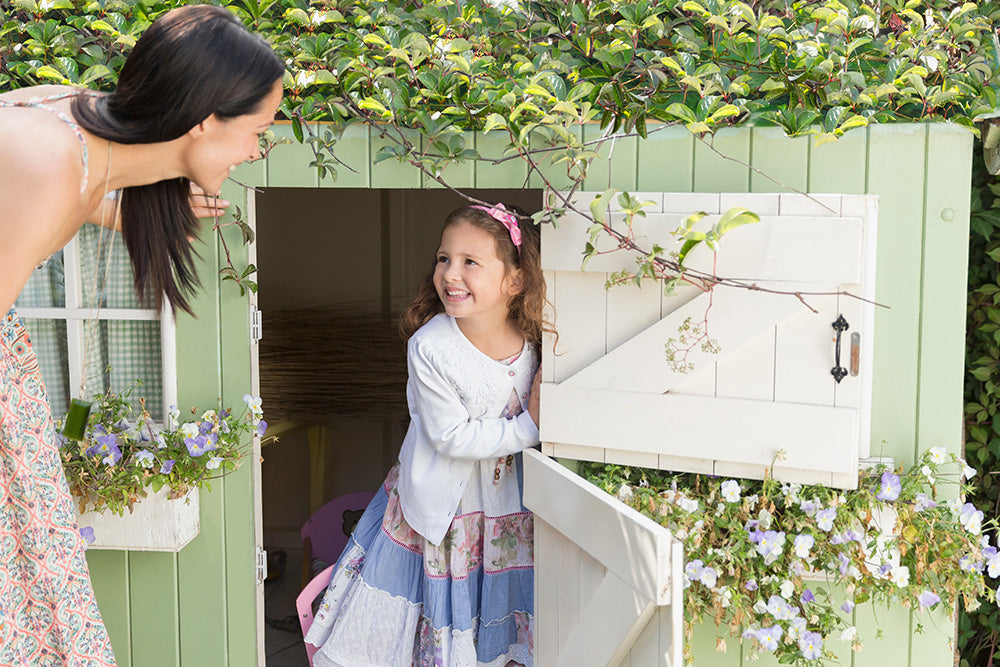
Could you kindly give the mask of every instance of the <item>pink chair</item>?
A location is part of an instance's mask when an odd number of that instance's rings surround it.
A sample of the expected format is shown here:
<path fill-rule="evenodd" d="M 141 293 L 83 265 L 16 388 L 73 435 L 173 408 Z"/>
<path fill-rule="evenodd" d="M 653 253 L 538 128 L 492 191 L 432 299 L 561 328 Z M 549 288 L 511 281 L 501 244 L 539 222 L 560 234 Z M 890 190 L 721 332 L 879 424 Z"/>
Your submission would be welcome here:
<path fill-rule="evenodd" d="M 324 591 L 328 585 L 335 565 L 331 565 L 313 578 L 300 593 L 296 599 L 296 607 L 304 637 L 313 623 L 313 603 L 316 597 Z M 305 647 L 310 667 L 312 666 L 313 657 L 318 648 L 306 643 Z"/>
<path fill-rule="evenodd" d="M 367 491 L 343 495 L 328 502 L 321 507 L 306 521 L 300 532 L 303 542 L 303 588 L 296 600 L 296 607 L 304 637 L 313 621 L 312 604 L 317 596 L 324 591 L 329 583 L 335 563 L 340 557 L 359 518 L 374 496 L 374 492 Z M 330 565 L 321 572 L 312 577 L 312 565 L 315 558 Z M 306 643 L 307 655 L 311 666 L 316 647 Z"/>

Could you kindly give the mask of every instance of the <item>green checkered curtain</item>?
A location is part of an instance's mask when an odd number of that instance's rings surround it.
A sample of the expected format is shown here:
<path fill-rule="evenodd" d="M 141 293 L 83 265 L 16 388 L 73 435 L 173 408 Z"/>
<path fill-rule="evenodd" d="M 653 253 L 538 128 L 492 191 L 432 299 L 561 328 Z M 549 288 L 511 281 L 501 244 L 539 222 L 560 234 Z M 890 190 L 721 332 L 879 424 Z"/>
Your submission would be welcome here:
<path fill-rule="evenodd" d="M 70 397 L 66 327 L 65 320 L 22 318 L 40 366 L 52 412 L 57 417 L 63 416 L 68 408 Z M 65 288 L 63 255 L 60 250 L 32 274 L 16 302 L 17 308 L 42 307 L 65 307 Z"/>
<path fill-rule="evenodd" d="M 90 325 L 86 331 L 87 344 L 93 348 L 88 369 L 88 385 L 120 392 L 132 387 L 137 381 L 142 384 L 132 390 L 129 400 L 137 410 L 141 398 L 145 398 L 146 408 L 155 420 L 162 421 L 163 412 L 161 340 L 159 320 L 99 320 L 96 329 Z M 131 265 L 121 234 L 86 224 L 79 234 L 81 270 L 84 293 L 83 304 L 90 307 L 95 293 L 99 295 L 101 308 L 142 309 L 134 289 Z"/>

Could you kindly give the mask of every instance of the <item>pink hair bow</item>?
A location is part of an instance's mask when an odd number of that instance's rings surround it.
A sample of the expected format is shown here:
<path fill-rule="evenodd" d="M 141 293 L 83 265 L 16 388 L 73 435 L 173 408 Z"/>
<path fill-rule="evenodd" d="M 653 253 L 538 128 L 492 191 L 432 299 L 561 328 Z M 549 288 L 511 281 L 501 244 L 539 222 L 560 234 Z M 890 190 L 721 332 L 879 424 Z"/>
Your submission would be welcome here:
<path fill-rule="evenodd" d="M 477 205 L 470 206 L 472 208 L 484 211 L 493 218 L 504 225 L 509 231 L 512 242 L 519 251 L 522 243 L 522 237 L 517 218 L 515 214 L 507 210 L 502 203 L 498 203 L 493 207 L 488 207 Z"/>

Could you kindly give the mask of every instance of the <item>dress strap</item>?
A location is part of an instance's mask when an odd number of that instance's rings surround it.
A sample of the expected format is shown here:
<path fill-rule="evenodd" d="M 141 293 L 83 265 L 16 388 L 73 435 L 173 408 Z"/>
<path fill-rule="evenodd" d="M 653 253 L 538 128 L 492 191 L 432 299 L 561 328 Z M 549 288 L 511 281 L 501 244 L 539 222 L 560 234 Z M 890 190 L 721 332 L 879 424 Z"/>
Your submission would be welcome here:
<path fill-rule="evenodd" d="M 80 142 L 82 151 L 81 155 L 84 172 L 80 190 L 81 194 L 86 190 L 89 174 L 87 142 L 82 130 L 78 123 L 62 111 L 48 105 L 49 103 L 75 96 L 77 92 L 72 92 L 39 98 L 33 98 L 23 101 L 12 101 L 0 100 L 0 107 L 19 107 L 38 108 L 52 113 L 69 126 Z"/>

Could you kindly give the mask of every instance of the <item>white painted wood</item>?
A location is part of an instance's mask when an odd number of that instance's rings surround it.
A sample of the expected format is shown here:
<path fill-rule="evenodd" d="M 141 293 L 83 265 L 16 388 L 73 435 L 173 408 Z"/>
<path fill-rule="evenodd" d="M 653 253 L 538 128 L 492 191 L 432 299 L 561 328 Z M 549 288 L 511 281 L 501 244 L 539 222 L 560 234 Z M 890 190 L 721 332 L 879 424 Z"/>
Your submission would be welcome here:
<path fill-rule="evenodd" d="M 199 494 L 197 489 L 193 489 L 183 497 L 173 500 L 168 499 L 170 487 L 164 487 L 135 504 L 131 513 L 127 512 L 121 517 L 108 511 L 102 512 L 87 511 L 78 517 L 79 528 L 90 527 L 94 530 L 95 542 L 87 546 L 91 549 L 109 549 L 139 551 L 159 551 L 176 552 L 189 543 L 200 531 Z"/>
<path fill-rule="evenodd" d="M 720 287 L 695 299 L 631 338 L 627 343 L 600 357 L 562 382 L 566 386 L 598 388 L 638 392 L 662 393 L 671 390 L 675 384 L 714 366 L 720 356 L 702 350 L 700 344 L 690 351 L 685 360 L 695 367 L 687 373 L 673 370 L 667 358 L 665 344 L 672 339 L 679 339 L 679 329 L 689 320 L 692 325 L 707 322 L 708 336 L 728 352 L 742 347 L 746 340 L 774 327 L 777 322 L 804 309 L 798 301 L 785 295 L 755 294 L 752 299 L 744 290 Z"/>
<path fill-rule="evenodd" d="M 562 645 L 555 663 L 543 663 L 539 655 L 539 664 L 554 664 L 560 667 L 579 667 L 583 665 L 606 665 L 620 662 L 653 615 L 655 608 L 653 601 L 642 595 L 613 573 L 608 572 L 592 598 L 580 609 L 580 619 Z"/>
<path fill-rule="evenodd" d="M 659 604 L 670 603 L 673 569 L 677 564 L 671 562 L 670 546 L 672 538 L 669 532 L 651 519 L 628 507 L 535 450 L 526 450 L 524 454 L 524 504 L 533 512 L 637 591 Z"/>
<path fill-rule="evenodd" d="M 593 359 L 606 353 L 606 295 L 604 274 L 586 274 L 575 272 L 558 274 L 557 287 L 553 304 L 556 313 L 559 339 L 554 355 L 551 351 L 551 345 L 543 350 L 543 368 L 548 365 L 552 367 L 553 381 L 559 382 L 571 376 Z"/>
<path fill-rule="evenodd" d="M 857 468 L 857 411 L 828 406 L 632 392 L 579 388 L 563 384 L 541 384 L 543 407 L 542 438 L 547 442 L 614 448 L 628 442 L 634 451 L 659 453 L 669 448 L 683 454 L 696 442 L 699 456 L 719 461 L 770 464 L 782 449 L 787 453 L 785 467 L 848 473 Z M 838 446 L 813 447 L 811 442 L 802 443 L 804 433 Z"/>
<path fill-rule="evenodd" d="M 692 252 L 686 262 L 726 277 L 746 279 L 761 289 L 716 288 L 709 294 L 660 297 L 660 320 L 653 317 L 652 299 L 633 287 L 613 289 L 602 296 L 597 292 L 613 271 L 633 268 L 633 259 L 620 252 L 594 257 L 581 273 L 579 252 L 588 222 L 581 215 L 569 216 L 558 227 L 543 231 L 543 264 L 558 290 L 555 311 L 562 355 L 542 357 L 555 370 L 544 378 L 541 435 L 546 453 L 590 460 L 759 477 L 772 468 L 785 479 L 853 488 L 857 483 L 856 456 L 868 450 L 873 314 L 876 197 L 828 194 L 818 197 L 765 193 L 748 197 L 738 194 L 664 194 L 663 212 L 635 221 L 630 231 L 641 245 L 672 245 L 671 233 L 687 213 L 700 209 L 713 213 L 698 223 L 702 229 L 712 225 L 722 210 L 741 205 L 760 208 L 761 222 L 737 228 L 725 237 L 717 255 L 703 247 Z M 841 365 L 850 365 L 850 333 L 862 332 L 862 372 L 837 385 L 830 371 L 835 364 L 833 322 L 841 312 L 856 322 L 842 339 Z M 717 355 L 694 344 L 682 359 L 693 366 L 687 373 L 673 370 L 666 356 L 668 340 L 684 355 L 679 329 L 687 323 L 707 328 L 707 336 L 722 349 Z M 621 213 L 608 218 L 619 230 L 626 230 Z M 596 193 L 575 193 L 574 201 L 589 201 Z M 691 443 L 698 443 L 698 457 L 690 456 Z M 598 318 L 605 317 L 603 337 Z M 846 290 L 862 299 L 841 295 Z"/>
<path fill-rule="evenodd" d="M 681 665 L 683 635 L 673 630 L 683 626 L 683 544 L 672 539 L 668 531 L 532 449 L 524 453 L 524 502 L 535 514 L 535 662 L 539 665 L 566 666 L 624 664 L 637 665 Z M 636 662 L 629 657 L 638 646 L 637 654 L 653 661 Z M 670 631 L 664 634 L 662 614 L 668 614 Z"/>
<path fill-rule="evenodd" d="M 737 228 L 724 237 L 721 251 L 715 255 L 705 246 L 699 246 L 688 255 L 684 265 L 692 269 L 721 276 L 759 282 L 782 281 L 813 283 L 859 282 L 861 274 L 859 254 L 863 221 L 858 218 L 835 218 L 816 215 L 792 217 L 778 216 L 761 216 L 761 222 Z M 590 223 L 587 219 L 575 214 L 561 220 L 557 227 L 547 226 L 542 229 L 542 267 L 547 270 L 580 271 Z M 653 214 L 635 220 L 632 229 L 640 247 L 650 248 L 655 242 L 668 250 L 679 250 L 680 246 L 671 235 L 683 222 L 684 216 L 673 214 Z M 596 246 L 603 254 L 594 256 L 586 265 L 584 271 L 605 273 L 635 270 L 635 254 L 627 251 L 608 252 L 617 246 L 607 235 L 601 235 Z M 698 222 L 693 229 L 707 231 L 719 219 L 720 215 L 710 215 Z M 623 233 L 628 232 L 621 214 L 613 214 L 609 217 L 613 228 Z"/>

